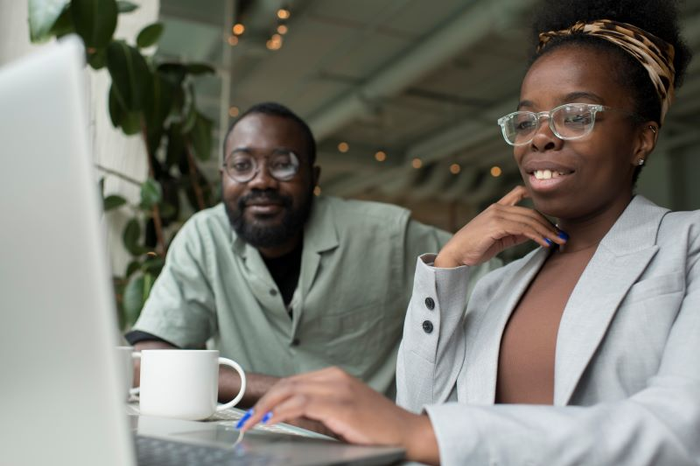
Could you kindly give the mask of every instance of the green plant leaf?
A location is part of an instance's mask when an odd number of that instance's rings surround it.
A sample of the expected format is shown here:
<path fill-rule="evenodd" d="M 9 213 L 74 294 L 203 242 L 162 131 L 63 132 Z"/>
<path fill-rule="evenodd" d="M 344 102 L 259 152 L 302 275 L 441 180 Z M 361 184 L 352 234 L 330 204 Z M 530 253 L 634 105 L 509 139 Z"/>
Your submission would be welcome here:
<path fill-rule="evenodd" d="M 126 112 L 122 120 L 121 125 L 122 131 L 127 135 L 134 135 L 140 133 L 141 129 L 141 112 Z"/>
<path fill-rule="evenodd" d="M 128 45 L 123 41 L 112 41 L 107 48 L 107 66 L 111 75 L 116 96 L 124 105 L 126 110 L 133 111 L 138 111 L 142 109 L 152 79 L 149 67 L 144 58 L 138 50 Z"/>
<path fill-rule="evenodd" d="M 71 33 L 75 32 L 75 30 L 71 13 L 70 4 L 67 4 L 59 17 L 51 29 L 50 34 L 55 36 L 59 38 Z"/>
<path fill-rule="evenodd" d="M 122 121 L 126 112 L 123 103 L 120 101 L 115 88 L 112 83 L 108 96 L 108 105 L 110 117 L 112 123 L 115 128 L 120 127 Z"/>
<path fill-rule="evenodd" d="M 182 125 L 182 130 L 183 134 L 190 133 L 193 129 L 197 122 L 198 114 L 196 109 L 194 105 L 190 105 L 188 112 L 184 121 Z"/>
<path fill-rule="evenodd" d="M 165 263 L 164 257 L 155 256 L 157 257 L 149 257 L 142 265 L 142 271 L 150 273 L 155 276 L 159 275 Z"/>
<path fill-rule="evenodd" d="M 106 49 L 98 49 L 93 53 L 89 54 L 88 61 L 89 64 L 93 69 L 98 70 L 105 67 L 107 58 L 106 55 Z"/>
<path fill-rule="evenodd" d="M 141 265 L 140 261 L 136 260 L 132 260 L 128 265 L 126 271 L 126 277 L 130 277 L 132 274 L 141 269 Z"/>
<path fill-rule="evenodd" d="M 150 294 L 155 278 L 151 273 L 150 273 L 145 272 L 144 275 L 143 299 L 144 304 Z"/>
<path fill-rule="evenodd" d="M 162 200 L 162 189 L 160 185 L 157 181 L 152 178 L 148 178 L 141 186 L 141 207 L 147 210 L 151 208 Z"/>
<path fill-rule="evenodd" d="M 200 113 L 198 113 L 196 122 L 190 134 L 191 141 L 195 154 L 200 160 L 204 161 L 209 159 L 211 154 L 212 140 L 212 121 L 207 118 Z"/>
<path fill-rule="evenodd" d="M 126 199 L 120 196 L 116 195 L 109 195 L 103 199 L 103 208 L 105 212 L 119 207 L 127 203 Z"/>
<path fill-rule="evenodd" d="M 143 275 L 138 276 L 132 276 L 124 290 L 122 305 L 125 313 L 127 324 L 133 325 L 137 320 L 145 301 L 144 296 L 145 280 Z"/>
<path fill-rule="evenodd" d="M 107 46 L 110 42 L 115 31 L 117 23 L 118 10 L 117 5 L 115 0 L 71 0 L 71 13 L 76 31 L 82 38 L 88 48 L 102 48 Z"/>
<path fill-rule="evenodd" d="M 117 315 L 119 323 L 119 328 L 124 331 L 126 324 L 126 320 L 124 311 L 123 306 L 123 296 L 126 283 L 126 280 L 121 277 L 113 276 L 112 279 L 116 301 L 117 309 Z"/>
<path fill-rule="evenodd" d="M 128 1 L 122 0 L 117 0 L 117 4 L 118 12 L 121 13 L 127 13 L 132 12 L 139 8 L 139 6 L 138 5 Z"/>
<path fill-rule="evenodd" d="M 127 224 L 124 230 L 122 237 L 124 245 L 131 254 L 137 256 L 144 252 L 144 248 L 138 244 L 141 236 L 141 227 L 137 219 L 133 217 Z"/>
<path fill-rule="evenodd" d="M 161 74 L 172 82 L 176 86 L 181 86 L 187 73 L 187 68 L 183 65 L 179 63 L 173 62 L 166 62 L 158 64 L 157 68 L 157 72 Z"/>
<path fill-rule="evenodd" d="M 207 64 L 203 63 L 195 63 L 186 65 L 186 69 L 188 74 L 194 75 L 209 74 L 213 74 L 217 71 L 213 67 Z"/>
<path fill-rule="evenodd" d="M 147 93 L 144 112 L 145 112 L 146 120 L 149 130 L 154 131 L 157 127 L 162 133 L 165 120 L 169 115 L 172 107 L 173 89 L 173 84 L 159 73 L 157 72 L 152 75 L 153 79 L 151 91 Z"/>
<path fill-rule="evenodd" d="M 146 142 L 148 149 L 148 153 L 155 154 L 158 161 L 162 160 L 161 159 L 161 152 L 157 150 L 160 148 L 162 139 L 164 134 L 164 130 L 162 126 L 159 125 L 151 126 L 147 124 Z"/>
<path fill-rule="evenodd" d="M 181 125 L 173 123 L 169 126 L 168 132 L 166 152 L 166 166 L 169 168 L 178 164 L 184 151 L 184 138 L 182 132 Z"/>
<path fill-rule="evenodd" d="M 137 46 L 142 49 L 149 47 L 156 44 L 162 34 L 164 27 L 162 23 L 157 22 L 143 28 L 139 33 L 136 40 Z"/>
<path fill-rule="evenodd" d="M 28 7 L 28 14 L 30 37 L 31 42 L 36 43 L 44 42 L 51 38 L 52 34 L 51 31 L 54 26 L 68 4 L 71 0 L 29 0 Z"/>

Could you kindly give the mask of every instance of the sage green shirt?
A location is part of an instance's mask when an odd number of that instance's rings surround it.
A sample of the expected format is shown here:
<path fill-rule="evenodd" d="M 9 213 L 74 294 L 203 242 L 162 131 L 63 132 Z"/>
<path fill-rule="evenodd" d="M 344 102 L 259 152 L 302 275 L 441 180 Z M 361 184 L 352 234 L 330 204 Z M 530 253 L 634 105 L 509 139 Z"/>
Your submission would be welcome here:
<path fill-rule="evenodd" d="M 292 312 L 291 318 L 280 293 L 257 250 L 240 239 L 232 229 L 222 204 L 194 215 L 183 227 L 170 247 L 164 269 L 156 282 L 134 329 L 150 333 L 183 348 L 200 347 L 211 338 L 224 357 L 236 360 L 245 370 L 275 376 L 286 376 L 336 365 L 367 382 L 377 390 L 393 396 L 396 358 L 403 322 L 410 297 L 417 256 L 427 252 L 437 252 L 450 237 L 448 233 L 411 220 L 409 210 L 390 205 L 317 196 L 304 232 L 300 277 L 290 305 Z"/>

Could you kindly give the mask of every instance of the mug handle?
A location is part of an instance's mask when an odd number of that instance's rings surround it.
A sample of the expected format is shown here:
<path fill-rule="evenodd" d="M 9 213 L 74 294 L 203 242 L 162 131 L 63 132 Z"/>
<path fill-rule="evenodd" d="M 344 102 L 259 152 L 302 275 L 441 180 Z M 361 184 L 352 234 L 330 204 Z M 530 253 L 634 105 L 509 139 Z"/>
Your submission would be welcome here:
<path fill-rule="evenodd" d="M 232 400 L 224 404 L 219 404 L 216 409 L 216 413 L 230 408 L 234 406 L 241 400 L 244 395 L 246 387 L 246 378 L 243 370 L 239 364 L 232 360 L 227 358 L 219 357 L 218 360 L 219 365 L 225 365 L 230 367 L 234 369 L 239 374 L 241 381 L 241 385 L 240 390 L 236 397 Z"/>
<path fill-rule="evenodd" d="M 129 394 L 130 396 L 134 396 L 138 399 L 140 395 L 140 387 L 134 387 L 129 390 Z M 132 359 L 141 359 L 141 352 L 133 352 L 132 355 Z"/>

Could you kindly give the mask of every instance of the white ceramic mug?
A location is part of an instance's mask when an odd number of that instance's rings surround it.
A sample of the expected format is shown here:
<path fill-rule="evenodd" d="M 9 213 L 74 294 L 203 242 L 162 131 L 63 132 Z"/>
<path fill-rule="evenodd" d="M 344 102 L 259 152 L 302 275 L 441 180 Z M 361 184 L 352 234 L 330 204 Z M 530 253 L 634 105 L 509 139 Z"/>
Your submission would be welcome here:
<path fill-rule="evenodd" d="M 129 346 L 120 346 L 116 348 L 118 359 L 118 363 L 120 366 L 120 370 L 123 375 L 123 379 L 125 383 L 123 390 L 123 399 L 127 401 L 134 392 L 133 385 L 134 369 L 134 365 L 133 361 L 138 357 L 138 353 L 134 353 L 134 348 Z"/>
<path fill-rule="evenodd" d="M 229 359 L 219 357 L 219 350 L 204 350 L 156 349 L 143 351 L 134 354 L 141 359 L 139 397 L 141 414 L 190 420 L 202 420 L 208 418 L 216 412 L 235 406 L 245 394 L 246 380 L 245 375 L 240 365 Z M 217 405 L 219 365 L 226 365 L 237 371 L 241 379 L 241 388 L 236 397 L 228 403 Z"/>

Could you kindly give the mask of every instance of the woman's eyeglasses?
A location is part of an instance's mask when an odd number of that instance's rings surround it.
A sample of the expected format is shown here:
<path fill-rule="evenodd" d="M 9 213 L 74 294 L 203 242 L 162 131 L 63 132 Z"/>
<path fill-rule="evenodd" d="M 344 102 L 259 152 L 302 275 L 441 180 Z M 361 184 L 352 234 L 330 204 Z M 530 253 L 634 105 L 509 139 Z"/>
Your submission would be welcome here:
<path fill-rule="evenodd" d="M 583 103 L 570 103 L 556 107 L 549 111 L 538 112 L 518 111 L 508 114 L 498 120 L 504 138 L 507 143 L 514 146 L 521 146 L 531 143 L 540 127 L 542 118 L 548 118 L 549 127 L 554 135 L 563 140 L 574 140 L 584 137 L 593 131 L 597 112 L 610 111 L 618 111 L 636 118 L 642 118 L 632 113 L 602 105 Z"/>

